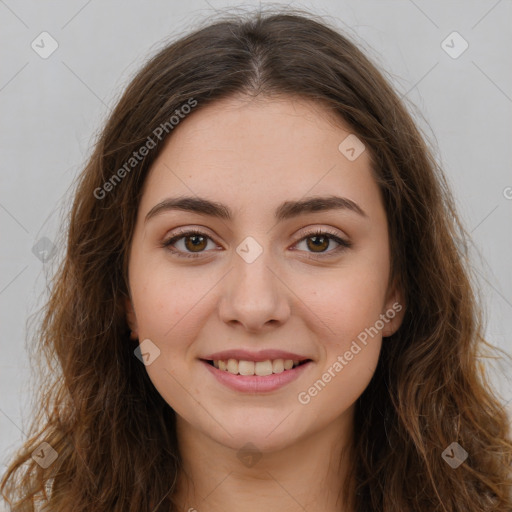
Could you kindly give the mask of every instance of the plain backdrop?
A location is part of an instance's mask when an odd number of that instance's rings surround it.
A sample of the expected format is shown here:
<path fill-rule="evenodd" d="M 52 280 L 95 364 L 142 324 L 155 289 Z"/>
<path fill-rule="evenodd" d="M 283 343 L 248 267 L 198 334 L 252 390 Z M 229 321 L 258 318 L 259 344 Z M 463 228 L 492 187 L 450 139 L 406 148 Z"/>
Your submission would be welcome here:
<path fill-rule="evenodd" d="M 61 213 L 68 207 L 66 191 L 88 157 L 96 132 L 133 74 L 165 41 L 176 38 L 227 6 L 257 7 L 268 3 L 193 0 L 181 1 L 90 0 L 44 1 L 0 0 L 0 106 L 1 110 L 0 269 L 1 358 L 0 370 L 0 473 L 4 472 L 7 454 L 23 441 L 31 412 L 30 369 L 27 348 L 27 319 L 43 305 L 48 280 L 65 247 L 55 246 Z M 451 185 L 464 223 L 474 240 L 469 252 L 479 277 L 487 322 L 487 340 L 510 352 L 512 324 L 511 222 L 512 218 L 512 67 L 509 60 L 512 53 L 512 2 L 508 0 L 453 1 L 439 0 L 402 0 L 356 1 L 324 0 L 312 2 L 281 2 L 325 16 L 359 44 L 375 62 L 384 69 L 401 95 L 410 102 L 413 115 L 434 147 Z M 496 361 L 492 375 L 508 409 L 512 404 L 512 377 L 510 367 Z M 50 56 L 43 54 L 57 47 Z"/>

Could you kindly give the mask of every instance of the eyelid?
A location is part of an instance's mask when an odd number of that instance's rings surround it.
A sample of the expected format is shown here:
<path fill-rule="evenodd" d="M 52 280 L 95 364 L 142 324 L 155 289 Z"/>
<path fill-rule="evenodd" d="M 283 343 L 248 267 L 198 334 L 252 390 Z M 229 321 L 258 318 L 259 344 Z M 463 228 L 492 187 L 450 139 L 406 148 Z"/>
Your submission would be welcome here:
<path fill-rule="evenodd" d="M 318 233 L 319 234 L 326 234 L 330 235 L 334 238 L 338 238 L 343 240 L 344 242 L 349 243 L 347 235 L 344 234 L 338 230 L 335 230 L 335 228 L 327 227 L 322 227 L 317 225 L 315 226 L 302 228 L 295 243 L 304 239 L 309 236 L 313 236 Z"/>

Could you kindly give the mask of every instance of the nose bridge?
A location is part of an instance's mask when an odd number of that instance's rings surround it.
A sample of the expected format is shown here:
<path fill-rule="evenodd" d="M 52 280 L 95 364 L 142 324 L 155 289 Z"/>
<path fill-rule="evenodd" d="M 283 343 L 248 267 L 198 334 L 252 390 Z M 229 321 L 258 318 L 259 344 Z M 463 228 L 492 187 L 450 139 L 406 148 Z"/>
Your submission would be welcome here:
<path fill-rule="evenodd" d="M 270 249 L 264 246 L 263 236 L 248 236 L 236 247 L 232 262 L 233 266 L 225 285 L 220 311 L 223 320 L 227 322 L 237 321 L 253 331 L 260 328 L 271 320 L 283 322 L 288 312 L 286 289 L 278 277 L 277 263 Z"/>

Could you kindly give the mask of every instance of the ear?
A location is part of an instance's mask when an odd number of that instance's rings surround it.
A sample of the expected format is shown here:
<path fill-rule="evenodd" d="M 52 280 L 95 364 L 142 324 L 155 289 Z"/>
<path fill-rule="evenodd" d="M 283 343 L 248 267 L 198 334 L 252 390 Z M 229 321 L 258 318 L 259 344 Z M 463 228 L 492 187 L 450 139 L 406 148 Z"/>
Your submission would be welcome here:
<path fill-rule="evenodd" d="M 402 323 L 406 309 L 403 290 L 396 282 L 392 282 L 388 289 L 384 310 L 381 314 L 385 317 L 384 322 L 385 324 L 382 330 L 382 337 L 388 337 L 392 335 L 398 330 Z"/>
<path fill-rule="evenodd" d="M 133 305 L 131 300 L 128 296 L 125 299 L 125 305 L 126 317 L 128 325 L 131 331 L 130 338 L 134 340 L 138 339 L 138 329 L 136 317 Z"/>

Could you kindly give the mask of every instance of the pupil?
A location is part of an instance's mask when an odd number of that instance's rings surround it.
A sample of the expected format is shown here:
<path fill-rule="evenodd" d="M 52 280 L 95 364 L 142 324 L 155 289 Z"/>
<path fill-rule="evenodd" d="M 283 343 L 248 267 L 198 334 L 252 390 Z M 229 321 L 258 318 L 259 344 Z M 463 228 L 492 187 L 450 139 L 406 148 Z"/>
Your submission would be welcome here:
<path fill-rule="evenodd" d="M 316 242 L 313 242 L 313 247 L 317 249 L 319 248 L 322 249 L 326 249 L 325 242 L 327 240 L 327 237 L 323 236 L 313 236 L 309 238 L 311 239 L 309 240 L 316 240 Z M 324 242 L 323 244 L 318 244 L 318 240 L 323 240 Z M 321 247 L 321 245 L 324 245 L 324 247 Z M 317 251 L 315 252 L 319 252 L 321 251 Z"/>
<path fill-rule="evenodd" d="M 188 240 L 196 239 L 196 242 L 192 242 L 192 247 L 198 248 L 200 249 L 205 248 L 200 245 L 203 244 L 204 244 L 204 237 L 200 235 L 191 235 L 187 237 L 187 241 Z"/>

